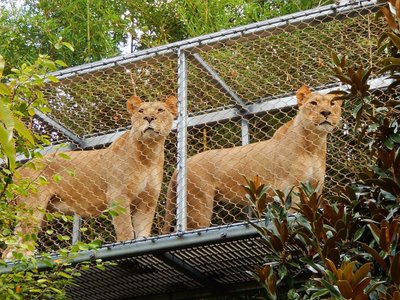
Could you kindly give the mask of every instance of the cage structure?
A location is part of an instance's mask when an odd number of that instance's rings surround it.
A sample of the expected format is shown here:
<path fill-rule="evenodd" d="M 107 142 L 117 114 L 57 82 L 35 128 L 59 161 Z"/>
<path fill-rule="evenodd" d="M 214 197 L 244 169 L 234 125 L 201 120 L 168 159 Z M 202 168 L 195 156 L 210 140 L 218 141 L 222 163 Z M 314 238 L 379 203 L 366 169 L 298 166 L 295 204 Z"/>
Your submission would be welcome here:
<path fill-rule="evenodd" d="M 227 180 L 211 176 L 225 170 L 232 170 L 242 176 L 252 176 L 252 167 L 262 171 L 263 161 L 247 145 L 255 145 L 272 138 L 275 132 L 295 116 L 298 110 L 295 93 L 304 83 L 323 96 L 333 90 L 345 88 L 334 79 L 328 66 L 332 52 L 347 55 L 349 61 L 357 65 L 370 66 L 376 74 L 378 57 L 376 50 L 377 41 L 384 25 L 375 16 L 379 3 L 365 0 L 339 5 L 330 5 L 186 40 L 56 72 L 59 83 L 49 83 L 44 93 L 53 112 L 46 115 L 37 112 L 37 122 L 52 138 L 55 144 L 46 148 L 52 159 L 46 161 L 49 176 L 60 175 L 57 181 L 65 190 L 54 190 L 48 205 L 58 207 L 51 201 L 62 202 L 63 195 L 72 199 L 68 192 L 77 182 L 90 185 L 91 175 L 102 169 L 102 174 L 93 175 L 100 183 L 88 191 L 86 200 L 78 195 L 78 203 L 68 207 L 67 211 L 75 214 L 74 221 L 48 221 L 44 229 L 52 229 L 52 236 L 42 230 L 39 250 L 49 252 L 57 251 L 69 243 L 99 239 L 107 245 L 96 253 L 83 253 L 76 261 L 97 257 L 117 262 L 104 273 L 92 269 L 78 280 L 78 288 L 72 288 L 69 294 L 78 299 L 122 299 L 128 297 L 139 297 L 189 291 L 221 291 L 222 286 L 246 286 L 255 280 L 244 271 L 262 263 L 264 252 L 256 232 L 244 222 L 252 217 L 246 204 L 229 201 L 229 197 L 216 197 L 220 188 L 214 189 L 211 210 L 208 203 L 198 206 L 198 198 L 193 192 L 200 190 L 195 184 L 204 177 L 210 175 L 210 183 Z M 164 165 L 146 176 L 146 184 L 158 182 L 157 205 L 151 204 L 152 196 L 144 189 L 134 195 L 144 206 L 134 201 L 130 203 L 129 210 L 148 216 L 140 222 L 152 230 L 144 236 L 134 227 L 134 236 L 126 241 L 118 238 L 115 216 L 107 214 L 114 199 L 105 199 L 108 206 L 92 207 L 97 212 L 81 219 L 83 212 L 78 206 L 83 201 L 92 203 L 99 193 L 106 195 L 109 181 L 113 181 L 119 191 L 132 188 L 129 173 L 113 175 L 115 165 L 137 174 L 135 168 L 142 170 L 155 167 L 151 162 L 146 167 L 141 160 L 135 160 L 133 166 L 124 167 L 131 162 L 123 154 L 103 155 L 122 140 L 135 135 L 137 128 L 131 118 L 145 119 L 148 127 L 152 122 L 174 111 L 164 107 L 149 111 L 137 103 L 127 112 L 126 102 L 134 93 L 145 103 L 161 103 L 172 94 L 177 97 L 177 117 L 163 145 Z M 353 125 L 352 106 L 342 106 L 341 123 L 327 138 L 326 169 L 323 176 L 325 193 L 333 193 L 335 188 L 349 183 L 369 159 L 358 144 L 350 129 Z M 387 79 L 376 76 L 370 83 L 372 91 L 384 90 L 390 83 Z M 118 283 L 112 293 L 106 293 L 106 283 L 115 275 Z M 236 156 L 246 161 L 246 168 L 236 169 L 233 163 Z M 207 211 L 206 224 L 196 224 L 194 218 Z M 234 157 L 215 149 L 241 149 Z M 146 146 L 141 155 L 154 157 L 154 147 Z M 71 157 L 64 162 L 56 155 L 65 150 Z M 56 239 L 60 233 L 73 236 L 70 241 Z M 201 164 L 193 163 L 194 158 L 208 153 Z M 170 228 L 164 229 L 167 214 L 172 219 Z M 133 143 L 125 151 L 136 151 L 137 144 Z M 220 257 L 221 264 L 211 262 L 213 258 Z M 102 283 L 94 284 L 94 278 L 103 278 Z M 91 171 L 83 176 L 78 176 L 83 169 Z M 204 161 L 213 164 L 202 170 Z M 75 190 L 74 196 L 81 192 L 80 188 Z M 245 183 L 237 181 L 236 187 Z M 285 178 L 274 178 L 281 182 Z M 125 196 L 117 193 L 116 198 Z M 79 156 L 78 163 L 73 160 Z"/>

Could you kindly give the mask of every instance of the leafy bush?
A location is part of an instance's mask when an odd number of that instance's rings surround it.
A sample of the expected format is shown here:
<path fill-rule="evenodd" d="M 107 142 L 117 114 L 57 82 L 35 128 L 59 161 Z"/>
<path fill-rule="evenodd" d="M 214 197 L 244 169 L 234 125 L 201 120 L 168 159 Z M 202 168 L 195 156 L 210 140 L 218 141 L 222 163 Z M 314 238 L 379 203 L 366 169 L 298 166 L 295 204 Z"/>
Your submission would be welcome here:
<path fill-rule="evenodd" d="M 2 56 L 0 56 L 0 162 L 2 166 L 0 170 L 0 247 L 4 249 L 8 245 L 14 245 L 16 250 L 11 254 L 19 261 L 10 262 L 0 261 L 2 268 L 0 278 L 0 299 L 65 299 L 65 287 L 73 283 L 74 276 L 80 276 L 80 269 L 89 267 L 88 265 L 72 266 L 70 261 L 82 250 L 97 249 L 101 245 L 96 241 L 89 244 L 79 243 L 60 252 L 57 260 L 48 254 L 43 253 L 40 257 L 33 257 L 22 254 L 27 251 L 33 251 L 37 243 L 37 236 L 34 234 L 16 237 L 12 229 L 20 220 L 22 214 L 18 214 L 23 208 L 14 204 L 15 197 L 26 195 L 34 190 L 35 186 L 19 177 L 17 168 L 20 163 L 17 159 L 17 154 L 23 154 L 27 157 L 37 158 L 41 156 L 37 149 L 42 149 L 44 145 L 49 144 L 49 137 L 33 131 L 33 118 L 36 110 L 46 114 L 49 110 L 41 90 L 49 82 L 57 82 L 56 78 L 47 74 L 65 64 L 61 61 L 52 61 L 46 56 L 40 56 L 33 65 L 23 65 L 18 69 L 12 69 L 10 74 L 3 77 L 5 62 Z M 65 218 L 65 216 L 48 214 L 47 218 Z M 98 267 L 103 268 L 102 261 L 95 261 Z M 59 235 L 59 240 L 64 240 L 70 237 Z M 48 270 L 39 272 L 39 268 Z M 25 211 L 24 216 L 29 217 Z M 19 180 L 14 182 L 15 177 Z"/>
<path fill-rule="evenodd" d="M 388 25 L 388 31 L 382 34 L 377 50 L 388 55 L 381 62 L 383 66 L 379 74 L 389 74 L 393 81 L 386 92 L 371 91 L 368 82 L 371 72 L 361 66 L 357 68 L 348 67 L 346 58 L 333 55 L 332 69 L 336 77 L 342 82 L 350 86 L 349 92 L 342 92 L 340 97 L 351 103 L 356 124 L 354 129 L 370 156 L 370 163 L 358 176 L 358 180 L 349 184 L 346 188 L 339 188 L 335 196 L 322 195 L 313 191 L 305 184 L 300 189 L 298 206 L 292 206 L 292 194 L 284 194 L 278 191 L 274 197 L 267 196 L 268 187 L 264 185 L 256 178 L 244 187 L 256 217 L 265 219 L 262 225 L 255 225 L 260 233 L 268 251 L 265 258 L 265 265 L 255 270 L 254 275 L 264 287 L 267 299 L 400 299 L 400 144 L 400 100 L 396 88 L 400 83 L 400 1 L 390 0 L 380 11 L 378 16 L 383 17 Z M 292 215 L 288 212 L 291 206 L 298 214 Z"/>

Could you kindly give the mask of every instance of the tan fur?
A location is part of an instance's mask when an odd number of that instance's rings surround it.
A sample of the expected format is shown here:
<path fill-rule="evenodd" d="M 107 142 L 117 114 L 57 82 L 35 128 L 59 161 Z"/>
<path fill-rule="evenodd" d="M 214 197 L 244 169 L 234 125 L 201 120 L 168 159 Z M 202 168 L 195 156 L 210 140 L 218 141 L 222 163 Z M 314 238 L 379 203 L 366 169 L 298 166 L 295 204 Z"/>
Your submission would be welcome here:
<path fill-rule="evenodd" d="M 132 96 L 127 102 L 127 109 L 131 117 L 132 129 L 125 133 L 107 148 L 99 150 L 66 152 L 70 159 L 66 160 L 56 155 L 49 155 L 43 158 L 44 169 L 36 171 L 26 167 L 20 170 L 21 177 L 28 177 L 34 180 L 40 175 L 46 177 L 48 184 L 38 187 L 38 192 L 18 201 L 24 203 L 27 208 L 32 208 L 34 212 L 32 219 L 35 225 L 23 223 L 15 230 L 24 234 L 37 232 L 42 221 L 44 209 L 56 210 L 66 213 L 75 213 L 83 217 L 95 217 L 105 210 L 112 204 L 123 208 L 124 212 L 113 218 L 113 223 L 118 241 L 123 241 L 150 235 L 152 223 L 161 187 L 164 161 L 164 142 L 171 130 L 176 111 L 176 98 L 172 96 L 161 102 L 143 103 L 137 96 Z M 55 174 L 62 176 L 60 183 L 55 183 L 52 179 Z M 76 176 L 71 176 L 67 170 L 73 170 Z M 4 258 L 12 249 L 8 248 L 3 255 Z"/>
<path fill-rule="evenodd" d="M 314 188 L 322 189 L 326 167 L 326 153 L 327 135 L 339 124 L 341 113 L 341 101 L 332 100 L 334 95 L 324 95 L 317 93 L 312 93 L 308 87 L 304 86 L 296 92 L 299 109 L 297 116 L 279 128 L 270 140 L 239 147 L 206 151 L 189 158 L 187 162 L 187 228 L 192 229 L 210 226 L 214 200 L 231 203 L 243 206 L 248 205 L 241 185 L 245 184 L 244 177 L 251 179 L 258 175 L 261 181 L 275 189 L 285 191 L 304 182 L 310 182 Z M 175 213 L 176 191 L 176 171 L 170 183 L 168 191 L 164 232 L 170 232 Z"/>

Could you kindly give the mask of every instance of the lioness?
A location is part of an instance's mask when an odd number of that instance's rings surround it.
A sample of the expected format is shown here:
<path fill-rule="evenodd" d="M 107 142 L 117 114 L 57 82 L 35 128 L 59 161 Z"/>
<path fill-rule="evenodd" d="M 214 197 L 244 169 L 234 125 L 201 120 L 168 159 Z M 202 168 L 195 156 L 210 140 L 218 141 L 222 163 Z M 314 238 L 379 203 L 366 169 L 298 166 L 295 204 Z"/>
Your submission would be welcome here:
<path fill-rule="evenodd" d="M 187 162 L 187 230 L 210 226 L 213 209 L 214 200 L 246 206 L 247 204 L 241 185 L 245 184 L 244 176 L 251 179 L 258 175 L 261 181 L 275 189 L 286 190 L 303 182 L 310 182 L 314 188 L 322 189 L 326 167 L 326 158 L 327 136 L 340 122 L 342 101 L 334 100 L 334 95 L 328 94 L 312 93 L 307 86 L 303 86 L 296 93 L 299 110 L 295 118 L 285 124 L 278 129 L 270 140 L 239 147 L 206 151 L 189 158 Z M 170 182 L 167 197 L 164 233 L 170 232 L 175 213 L 176 191 L 176 171 Z"/>
<path fill-rule="evenodd" d="M 52 154 L 44 157 L 43 161 L 44 169 L 36 171 L 26 167 L 22 168 L 20 172 L 22 178 L 31 178 L 35 180 L 41 175 L 48 179 L 48 184 L 38 187 L 38 192 L 17 200 L 17 202 L 24 202 L 26 207 L 33 210 L 32 222 L 24 221 L 14 230 L 26 234 L 38 231 L 43 219 L 45 209 L 56 210 L 66 213 L 75 213 L 83 217 L 95 217 L 105 210 L 112 204 L 122 207 L 123 212 L 113 217 L 112 221 L 115 229 L 117 240 L 122 241 L 150 235 L 152 223 L 161 187 L 164 161 L 164 143 L 171 130 L 177 111 L 177 99 L 173 96 L 168 97 L 164 102 L 143 102 L 136 96 L 132 96 L 126 103 L 127 109 L 131 117 L 132 128 L 116 140 L 106 149 L 86 151 L 74 151 L 65 153 L 71 158 L 67 159 Z M 61 177 L 61 181 L 57 183 L 51 179 L 57 174 Z M 11 250 L 10 246 L 2 255 L 6 258 Z M 67 170 L 73 170 L 75 175 L 71 176 Z"/>

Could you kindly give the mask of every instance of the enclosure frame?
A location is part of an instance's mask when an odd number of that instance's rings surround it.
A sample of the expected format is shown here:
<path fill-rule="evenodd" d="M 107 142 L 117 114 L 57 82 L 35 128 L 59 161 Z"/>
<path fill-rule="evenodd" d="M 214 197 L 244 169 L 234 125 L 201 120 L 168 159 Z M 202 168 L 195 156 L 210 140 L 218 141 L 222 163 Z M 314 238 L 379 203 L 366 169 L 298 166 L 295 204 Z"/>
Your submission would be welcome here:
<path fill-rule="evenodd" d="M 199 50 L 210 49 L 257 38 L 274 35 L 277 31 L 290 28 L 300 28 L 317 21 L 322 22 L 328 17 L 339 19 L 352 15 L 359 15 L 378 10 L 378 1 L 368 0 L 362 0 L 340 5 L 329 5 L 293 14 L 214 33 L 178 42 L 104 60 L 58 71 L 51 74 L 60 80 L 84 74 L 106 70 L 110 68 L 120 68 L 124 71 L 129 64 L 147 61 L 154 59 L 173 58 L 177 60 L 177 71 L 178 119 L 174 122 L 173 129 L 178 134 L 177 143 L 178 194 L 177 207 L 177 233 L 164 236 L 152 237 L 142 240 L 106 245 L 97 252 L 83 252 L 72 262 L 77 263 L 95 258 L 110 260 L 138 256 L 154 252 L 161 251 L 166 259 L 177 268 L 191 274 L 198 282 L 207 283 L 213 278 L 206 277 L 168 254 L 171 249 L 180 248 L 195 248 L 199 245 L 219 243 L 221 239 L 239 240 L 258 236 L 256 230 L 247 224 L 237 224 L 187 232 L 186 199 L 186 185 L 187 133 L 188 128 L 217 123 L 217 122 L 236 119 L 241 121 L 241 142 L 243 146 L 249 144 L 249 117 L 275 109 L 296 106 L 296 100 L 292 94 L 260 99 L 251 104 L 246 104 L 212 67 L 206 63 L 200 55 Z M 210 112 L 200 115 L 188 116 L 187 109 L 187 63 L 189 59 L 212 77 L 214 84 L 220 88 L 232 101 L 232 107 Z M 50 117 L 36 110 L 36 115 L 69 138 L 73 142 L 61 150 L 73 150 L 77 148 L 90 149 L 107 145 L 123 134 L 127 128 L 114 132 L 81 138 Z M 391 79 L 380 77 L 370 81 L 371 90 L 384 89 L 391 83 Z M 79 217 L 75 215 L 72 243 L 79 241 L 79 230 L 80 222 Z M 319 92 L 324 93 L 334 90 L 347 88 L 339 84 L 333 84 L 328 86 L 320 87 Z M 1 273 L 9 272 L 14 265 L 10 263 L 8 267 L 0 269 Z M 52 146 L 48 146 L 44 152 L 52 151 Z"/>

